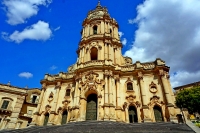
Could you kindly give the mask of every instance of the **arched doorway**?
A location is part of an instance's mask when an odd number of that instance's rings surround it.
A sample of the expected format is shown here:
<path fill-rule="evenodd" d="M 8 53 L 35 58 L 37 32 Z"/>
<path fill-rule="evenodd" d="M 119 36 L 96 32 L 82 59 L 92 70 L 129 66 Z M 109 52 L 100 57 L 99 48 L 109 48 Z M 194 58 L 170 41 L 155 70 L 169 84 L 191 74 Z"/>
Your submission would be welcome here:
<path fill-rule="evenodd" d="M 48 122 L 49 117 L 49 113 L 46 113 L 45 116 L 43 125 L 46 126 Z"/>
<path fill-rule="evenodd" d="M 156 105 L 156 107 L 155 105 L 153 109 L 154 111 L 155 121 L 158 122 L 164 121 L 163 120 L 162 111 L 160 107 Z"/>
<path fill-rule="evenodd" d="M 130 106 L 129 109 L 129 121 L 130 123 L 134 123 L 138 122 L 137 111 L 135 107 L 134 106 Z"/>
<path fill-rule="evenodd" d="M 63 124 L 61 125 L 66 124 L 67 120 L 67 116 L 68 114 L 67 110 L 65 110 L 62 115 L 62 116 L 61 124 Z"/>
<path fill-rule="evenodd" d="M 91 94 L 87 97 L 87 101 L 86 114 L 86 120 L 97 120 L 97 95 L 95 94 Z"/>

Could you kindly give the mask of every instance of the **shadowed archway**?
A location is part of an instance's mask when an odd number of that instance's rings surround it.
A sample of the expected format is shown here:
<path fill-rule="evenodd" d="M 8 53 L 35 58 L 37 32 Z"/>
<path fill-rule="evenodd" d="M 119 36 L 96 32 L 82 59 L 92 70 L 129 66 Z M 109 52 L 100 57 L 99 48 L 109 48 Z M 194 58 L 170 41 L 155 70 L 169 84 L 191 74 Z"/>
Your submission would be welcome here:
<path fill-rule="evenodd" d="M 45 116 L 43 125 L 46 126 L 48 122 L 49 118 L 49 113 L 46 113 Z"/>
<path fill-rule="evenodd" d="M 86 120 L 97 120 L 97 95 L 95 94 L 90 94 L 87 98 L 86 114 Z"/>
<path fill-rule="evenodd" d="M 154 111 L 155 121 L 158 122 L 162 122 L 163 120 L 162 111 L 160 107 L 156 105 L 155 105 L 153 109 Z"/>
<path fill-rule="evenodd" d="M 137 109 L 133 106 L 130 106 L 129 109 L 129 122 L 132 123 L 137 123 L 138 121 L 137 113 Z"/>

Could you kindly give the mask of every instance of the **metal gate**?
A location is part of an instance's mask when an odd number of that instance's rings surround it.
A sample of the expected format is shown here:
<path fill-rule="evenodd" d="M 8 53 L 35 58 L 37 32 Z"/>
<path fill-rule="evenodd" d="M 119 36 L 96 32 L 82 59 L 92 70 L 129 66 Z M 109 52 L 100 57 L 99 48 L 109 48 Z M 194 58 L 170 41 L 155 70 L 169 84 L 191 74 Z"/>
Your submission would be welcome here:
<path fill-rule="evenodd" d="M 160 107 L 156 106 L 154 108 L 155 121 L 158 122 L 159 122 L 163 121 L 162 112 Z"/>

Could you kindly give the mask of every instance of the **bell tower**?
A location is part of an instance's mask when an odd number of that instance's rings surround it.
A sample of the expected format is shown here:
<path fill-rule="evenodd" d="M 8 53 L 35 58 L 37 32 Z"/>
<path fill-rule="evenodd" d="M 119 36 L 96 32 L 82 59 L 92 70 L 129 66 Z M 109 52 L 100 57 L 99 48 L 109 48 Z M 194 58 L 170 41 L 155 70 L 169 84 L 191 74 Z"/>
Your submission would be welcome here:
<path fill-rule="evenodd" d="M 96 60 L 108 61 L 110 65 L 118 64 L 120 65 L 121 63 L 120 58 L 124 59 L 121 55 L 121 51 L 122 45 L 120 41 L 119 36 L 118 30 L 119 26 L 115 19 L 110 17 L 110 16 L 106 7 L 102 7 L 99 1 L 95 9 L 88 12 L 86 19 L 83 21 L 82 25 L 83 27 L 81 33 L 82 34 L 81 39 L 77 53 L 79 58 L 78 60 L 78 64 L 84 63 L 89 61 Z"/>

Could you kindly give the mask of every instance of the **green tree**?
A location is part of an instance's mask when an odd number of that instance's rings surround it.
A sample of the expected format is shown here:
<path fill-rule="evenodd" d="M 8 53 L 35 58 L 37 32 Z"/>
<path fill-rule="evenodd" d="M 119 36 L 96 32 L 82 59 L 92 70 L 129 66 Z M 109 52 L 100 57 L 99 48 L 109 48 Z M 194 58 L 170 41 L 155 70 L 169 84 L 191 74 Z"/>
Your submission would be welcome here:
<path fill-rule="evenodd" d="M 182 108 L 180 107 L 187 108 L 189 112 L 189 113 L 193 113 L 196 112 L 200 113 L 200 87 L 194 87 L 190 89 L 186 89 L 179 92 L 176 97 L 176 103 L 177 107 Z"/>

